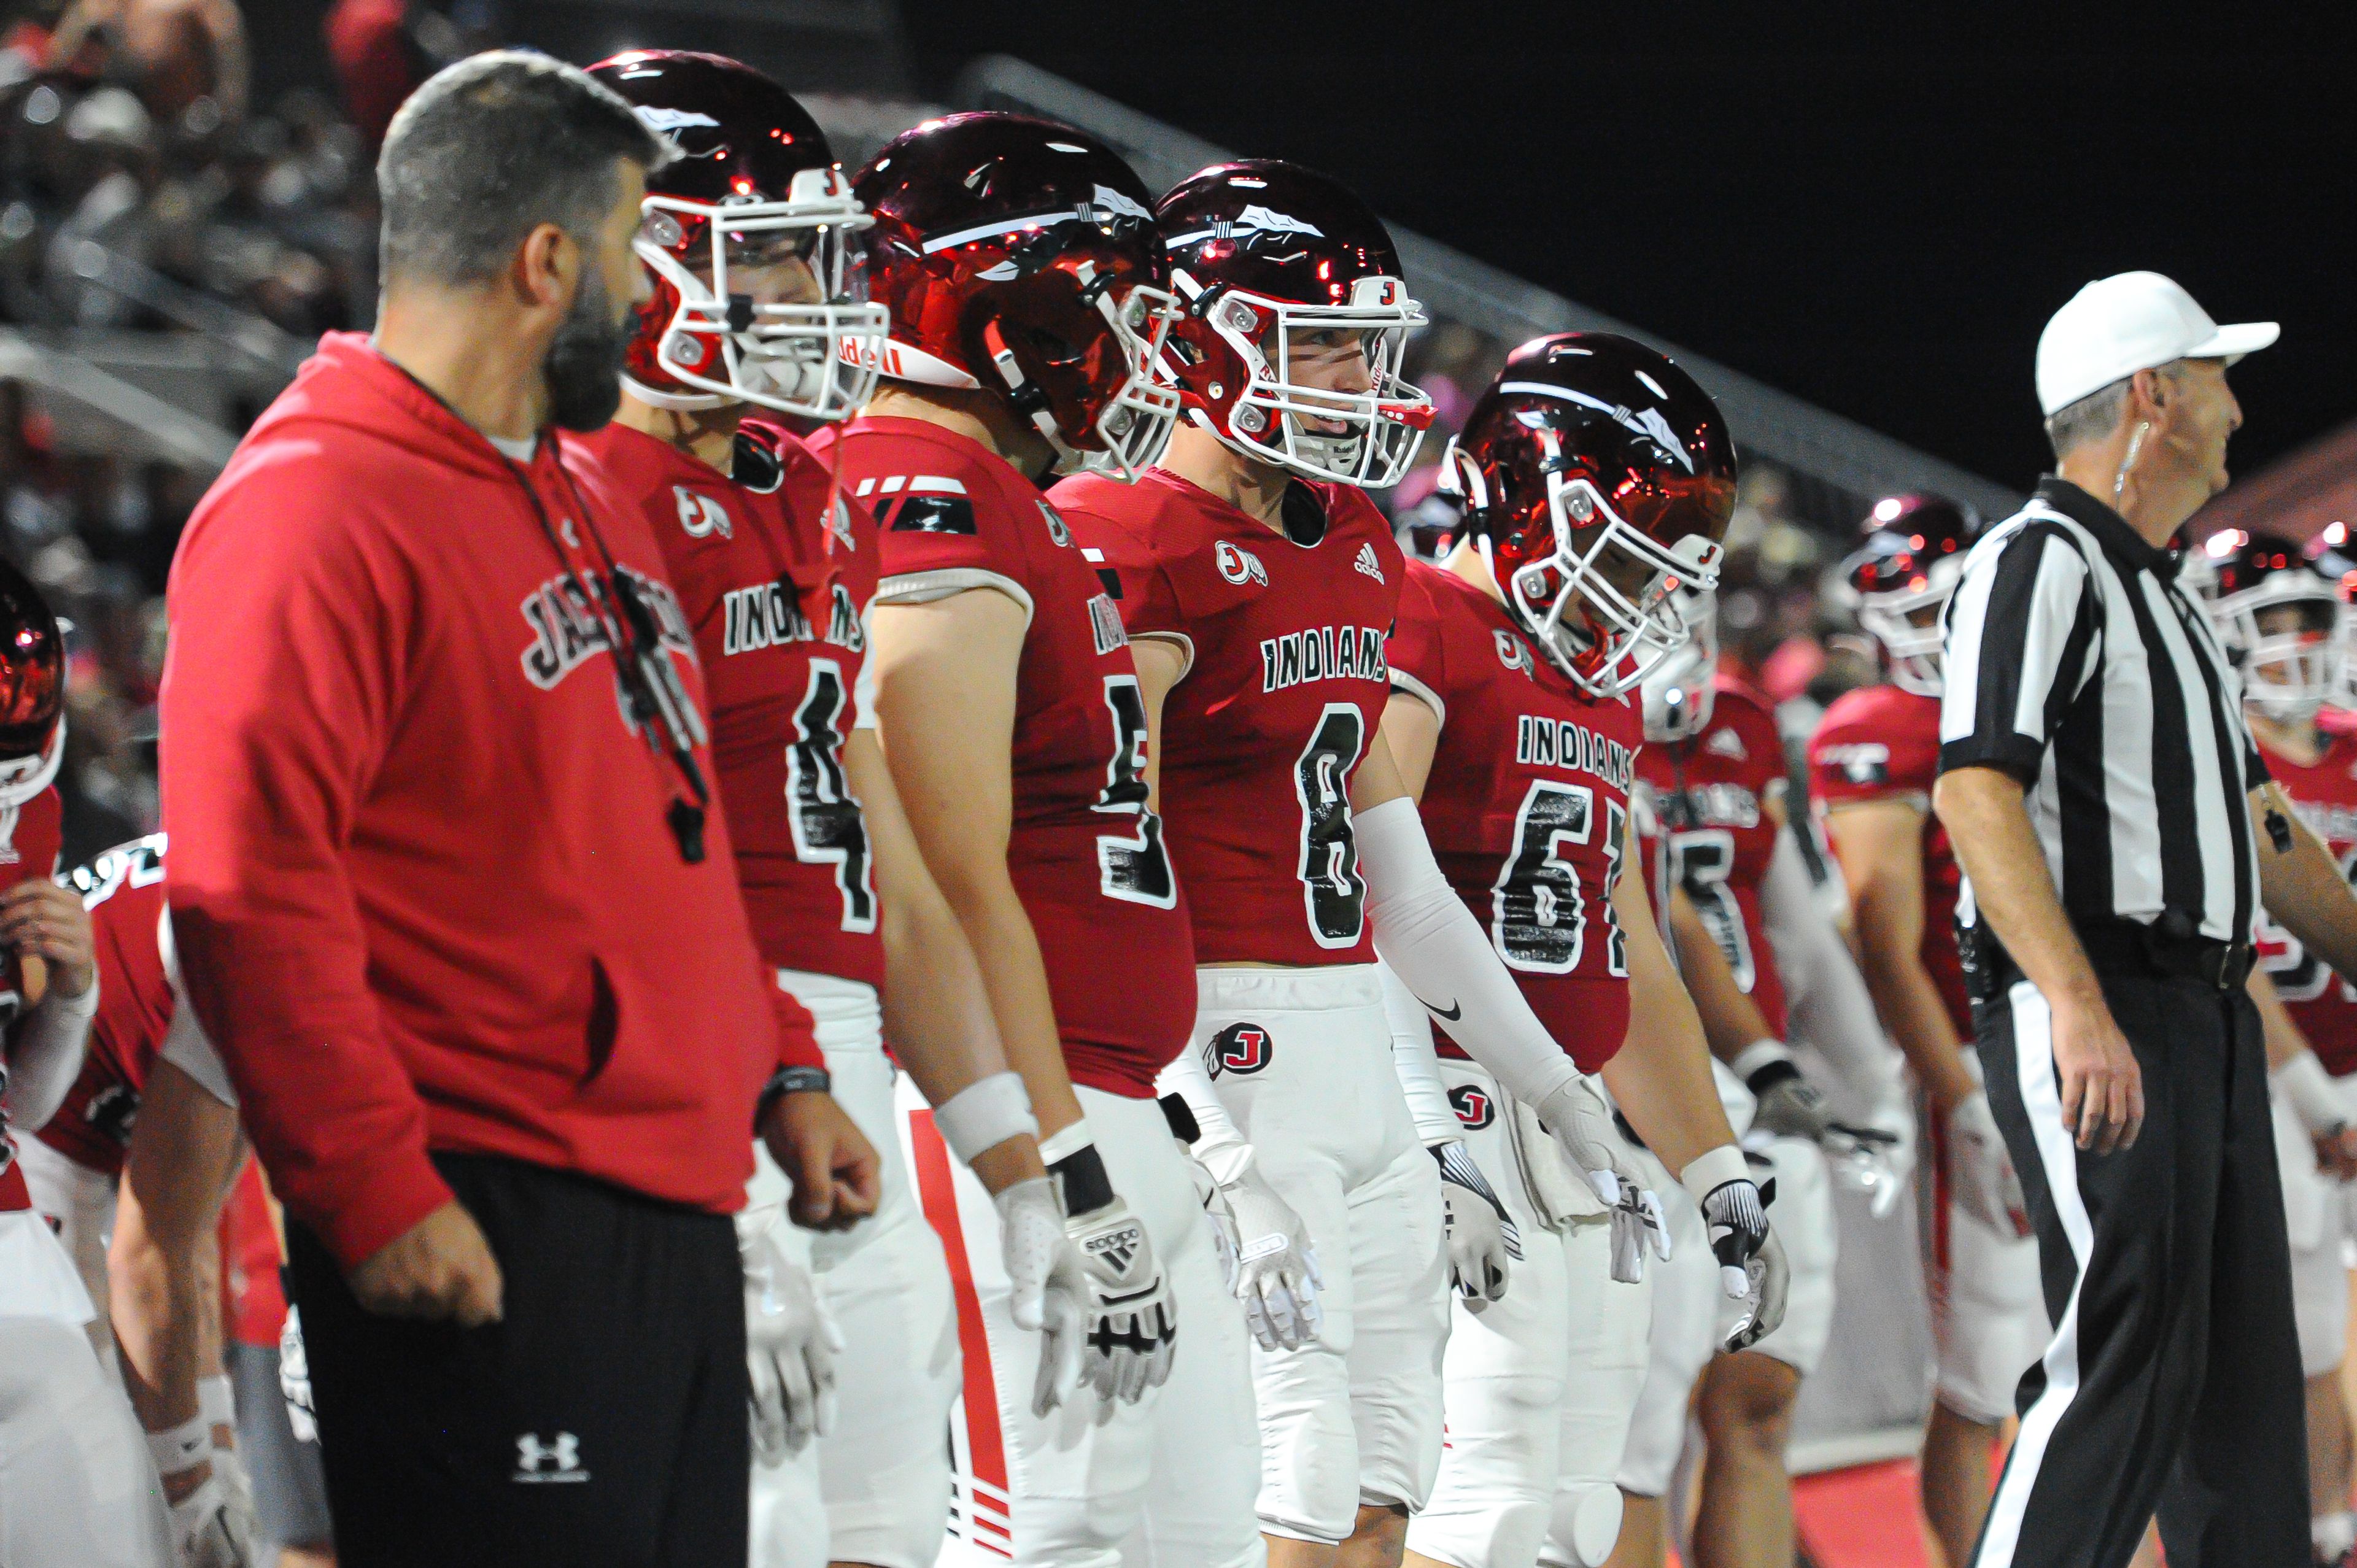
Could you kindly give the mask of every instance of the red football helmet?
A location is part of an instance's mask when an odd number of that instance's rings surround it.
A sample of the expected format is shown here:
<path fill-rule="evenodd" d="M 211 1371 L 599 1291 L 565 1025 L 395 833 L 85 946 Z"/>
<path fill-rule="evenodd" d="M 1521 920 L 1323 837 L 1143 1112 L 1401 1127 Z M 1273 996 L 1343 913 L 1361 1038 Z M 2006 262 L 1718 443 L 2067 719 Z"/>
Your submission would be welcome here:
<path fill-rule="evenodd" d="M 1861 628 L 1877 639 L 1884 650 L 1892 683 L 1919 695 L 1938 696 L 1943 692 L 1942 613 L 1962 577 L 1964 561 L 1977 530 L 1976 517 L 1954 503 L 1937 497 L 1910 494 L 1883 499 L 1875 505 L 1862 527 L 1860 544 L 1841 565 L 1842 581 Z"/>
<path fill-rule="evenodd" d="M 888 327 L 885 310 L 866 302 L 856 235 L 869 224 L 819 126 L 792 97 L 759 71 L 724 57 L 683 51 L 632 51 L 590 67 L 591 75 L 631 102 L 641 121 L 677 149 L 674 160 L 649 176 L 643 224 L 633 246 L 652 274 L 653 296 L 640 308 L 624 380 L 633 395 L 657 407 L 689 411 L 744 401 L 808 419 L 840 420 L 856 410 L 874 390 L 873 350 Z"/>
<path fill-rule="evenodd" d="M 1464 503 L 1466 532 L 1487 560 L 1507 602 L 1573 682 L 1594 697 L 1617 696 L 1634 688 L 1687 639 L 1686 597 L 1715 589 L 1722 539 L 1733 510 L 1737 465 L 1732 441 L 1713 400 L 1673 360 L 1625 337 L 1566 332 L 1534 339 L 1514 349 L 1444 455 L 1439 485 Z"/>
<path fill-rule="evenodd" d="M 1254 160 L 1214 165 L 1180 182 L 1155 209 L 1185 316 L 1172 329 L 1164 364 L 1183 391 L 1189 418 L 1244 456 L 1281 466 L 1306 478 L 1379 489 L 1396 484 L 1407 469 L 1435 413 L 1429 397 L 1400 377 L 1408 333 L 1426 319 L 1407 292 L 1395 251 L 1380 220 L 1354 195 L 1324 175 L 1284 162 Z M 1294 351 L 1306 336 L 1340 331 L 1355 338 L 1364 358 L 1364 388 L 1300 386 L 1291 379 Z"/>
<path fill-rule="evenodd" d="M 2229 528 L 2186 551 L 2179 579 L 2205 604 L 2221 643 L 2240 671 L 2245 704 L 2267 717 L 2287 722 L 2304 722 L 2325 705 L 2342 702 L 2348 611 L 2338 585 L 2298 543 L 2275 535 Z"/>
<path fill-rule="evenodd" d="M 997 392 L 1049 440 L 1065 462 L 1128 478 L 1160 456 L 1179 406 L 1177 391 L 1154 381 L 1151 371 L 1174 311 L 1146 189 L 1129 166 L 1092 135 L 1050 122 L 996 112 L 958 114 L 920 124 L 888 144 L 855 178 L 855 190 L 876 220 L 867 252 L 873 287 L 890 310 L 890 332 L 874 361 L 884 376 L 921 384 Z"/>
<path fill-rule="evenodd" d="M 16 810 L 29 802 L 52 783 L 61 760 L 65 739 L 66 657 L 59 624 L 38 590 L 13 564 L 0 559 L 0 809 Z"/>

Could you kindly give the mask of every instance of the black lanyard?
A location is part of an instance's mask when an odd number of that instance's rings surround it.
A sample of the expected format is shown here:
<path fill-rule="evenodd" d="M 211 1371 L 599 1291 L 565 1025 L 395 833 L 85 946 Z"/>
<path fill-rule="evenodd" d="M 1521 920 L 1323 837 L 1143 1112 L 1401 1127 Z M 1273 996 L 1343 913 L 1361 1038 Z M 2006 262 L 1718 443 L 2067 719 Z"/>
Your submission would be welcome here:
<path fill-rule="evenodd" d="M 697 865 L 705 859 L 705 829 L 711 795 L 694 753 L 706 737 L 702 718 L 662 645 L 659 623 L 639 584 L 621 567 L 598 530 L 580 489 L 559 459 L 557 467 L 602 564 L 586 560 L 580 543 L 560 535 L 525 467 L 483 438 L 525 494 L 543 534 L 558 557 L 567 595 L 597 620 L 612 656 L 628 720 L 655 751 L 667 752 L 689 795 L 673 797 L 664 819 L 684 863 Z M 385 360 L 468 429 L 473 429 L 438 392 L 389 358 Z"/>

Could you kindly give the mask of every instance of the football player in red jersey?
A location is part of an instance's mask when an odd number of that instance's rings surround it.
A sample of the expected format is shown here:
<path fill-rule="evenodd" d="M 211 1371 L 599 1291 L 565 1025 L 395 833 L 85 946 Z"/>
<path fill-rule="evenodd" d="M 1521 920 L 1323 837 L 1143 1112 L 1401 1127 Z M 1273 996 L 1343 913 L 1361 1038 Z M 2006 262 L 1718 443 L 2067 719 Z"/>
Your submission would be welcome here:
<path fill-rule="evenodd" d="M 2350 1513 L 2352 1428 L 2341 1391 L 2350 1295 L 2344 1249 L 2353 1231 L 2345 1179 L 2354 1173 L 2347 1149 L 2357 1134 L 2357 988 L 2335 974 L 2261 912 L 2259 966 L 2282 1007 L 2258 995 L 2268 1029 L 2278 1154 L 2290 1241 L 2295 1314 L 2307 1390 L 2313 1547 L 2316 1563 L 2341 1568 L 2357 1546 L 2357 1523 Z M 2189 553 L 2184 575 L 2207 603 L 2221 641 L 2238 664 L 2246 721 L 2271 772 L 2303 819 L 2348 870 L 2357 865 L 2357 750 L 2319 725 L 2325 705 L 2341 698 L 2344 678 L 2344 622 L 2349 615 L 2333 582 L 2312 565 L 2294 542 L 2266 534 L 2226 530 Z"/>
<path fill-rule="evenodd" d="M 162 1568 L 173 1556 L 167 1506 L 129 1405 L 82 1330 L 95 1311 L 73 1262 L 34 1204 L 18 1158 L 20 1144 L 50 1120 L 76 1079 L 100 994 L 89 919 L 79 898 L 55 883 L 62 810 L 52 782 L 63 752 L 66 658 L 60 628 L 36 589 L 13 565 L 0 560 L 0 1511 L 11 1568 Z"/>
<path fill-rule="evenodd" d="M 1637 816 L 1650 866 L 1657 866 L 1679 969 L 1701 1015 L 1722 1100 L 1751 1160 L 1776 1179 L 1775 1214 L 1791 1265 L 1790 1305 L 1783 1324 L 1748 1350 L 1715 1356 L 1719 1305 L 1708 1268 L 1699 1268 L 1701 1218 L 1674 1193 L 1669 1220 L 1682 1247 L 1656 1282 L 1651 1365 L 1620 1474 L 1645 1541 L 1625 1536 L 1615 1563 L 1660 1563 L 1660 1511 L 1683 1445 L 1691 1395 L 1707 1443 L 1692 1543 L 1702 1568 L 1789 1563 L 1794 1548 L 1791 1490 L 1783 1458 L 1801 1380 L 1813 1370 L 1831 1334 L 1835 1240 L 1825 1144 L 1835 1144 L 1888 1206 L 1900 1178 L 1888 1156 L 1904 1120 L 1897 1066 L 1840 937 L 1818 908 L 1807 869 L 1786 828 L 1784 750 L 1768 699 L 1717 668 L 1714 595 L 1687 594 L 1684 610 L 1693 639 L 1648 678 Z M 1787 1047 L 1788 973 L 1811 1002 L 1809 1033 L 1878 1114 L 1877 1128 L 1841 1128 Z"/>
<path fill-rule="evenodd" d="M 1427 1156 L 1392 1054 L 1375 952 L 1451 1018 L 1463 1038 L 1574 1139 L 1595 1094 L 1536 1018 L 1440 874 L 1378 727 L 1389 691 L 1383 637 L 1397 611 L 1405 562 L 1361 485 L 1393 483 L 1410 457 L 1430 404 L 1397 377 L 1405 330 L 1419 319 L 1382 225 L 1359 199 L 1323 177 L 1280 162 L 1217 165 L 1178 183 L 1156 209 L 1184 310 L 1164 360 L 1186 395 L 1185 420 L 1156 470 L 1127 489 L 1083 477 L 1057 489 L 1082 543 L 1101 557 L 1139 652 L 1156 788 L 1194 914 L 1199 977 L 1196 1046 L 1162 1079 L 1192 1107 L 1201 1153 L 1238 1215 L 1243 1251 L 1282 1261 L 1291 1283 L 1262 1303 L 1302 1299 L 1305 1275 L 1328 1297 L 1290 1336 L 1278 1311 L 1253 1357 L 1264 1454 L 1258 1509 L 1273 1564 L 1388 1562 L 1428 1494 L 1440 1453 L 1438 1352 L 1447 1337 L 1448 1215 L 1502 1228 L 1493 1195 L 1465 1155 Z M 1620 1190 L 1601 1141 L 1582 1144 L 1582 1168 Z M 1492 1270 L 1467 1256 L 1485 1296 Z"/>
<path fill-rule="evenodd" d="M 1026 1079 L 1071 1235 L 1088 1260 L 1087 1396 L 1061 1399 L 1061 1372 L 1010 1306 L 994 1214 L 976 1182 L 950 1169 L 932 1128 L 912 1116 L 908 1144 L 926 1212 L 965 1269 L 959 1279 L 964 1418 L 951 1430 L 959 1491 L 951 1550 L 1038 1564 L 1244 1564 L 1260 1560 L 1252 1518 L 1252 1409 L 1242 1315 L 1225 1297 L 1211 1230 L 1153 1087 L 1154 1075 L 1184 1047 L 1194 1009 L 1187 908 L 1146 799 L 1144 708 L 1115 606 L 1035 481 L 1061 460 L 1134 467 L 1161 446 L 1177 401 L 1148 371 L 1170 301 L 1146 190 L 1119 157 L 1082 131 L 1015 115 L 980 113 L 925 123 L 888 144 L 854 181 L 877 226 L 868 236 L 871 285 L 891 311 L 891 338 L 873 355 L 886 383 L 832 444 L 844 492 L 877 516 L 882 578 L 872 624 L 884 752 L 920 847 L 977 957 L 1006 1051 Z"/>
<path fill-rule="evenodd" d="M 1684 636 L 1670 597 L 1680 583 L 1711 581 L 1732 499 L 1734 452 L 1715 406 L 1684 372 L 1649 349 L 1607 335 L 1565 334 L 1515 349 L 1443 461 L 1443 485 L 1465 505 L 1465 528 L 1442 565 L 1411 567 L 1394 639 L 1383 740 L 1419 805 L 1451 901 L 1581 1070 L 1599 1070 L 1712 1216 L 1714 1251 L 1747 1301 L 1741 1342 L 1770 1330 L 1782 1315 L 1783 1258 L 1710 1084 L 1701 1031 L 1652 922 L 1628 808 L 1642 727 L 1630 692 Z M 1504 1301 L 1457 1311 L 1445 1364 L 1449 1444 L 1432 1498 L 1407 1534 L 1411 1561 L 1472 1567 L 1495 1562 L 1600 1564 L 1622 1531 L 1621 1498 L 1613 1483 L 1644 1369 L 1649 1295 L 1633 1236 L 1618 1230 L 1544 1131 L 1557 1112 L 1467 1053 L 1475 1044 L 1444 1013 L 1440 1046 L 1448 1102 L 1498 1184 L 1523 1240 L 1524 1262 Z"/>
<path fill-rule="evenodd" d="M 764 1568 L 825 1563 L 917 1568 L 938 1554 L 952 1487 L 942 1434 L 959 1383 L 949 1269 L 897 1157 L 894 1068 L 882 1047 L 888 1031 L 950 1145 L 994 1194 L 1008 1274 L 1037 1323 L 1044 1291 L 1058 1292 L 1057 1332 L 1076 1331 L 1083 1290 L 1039 1150 L 1021 1079 L 1007 1069 L 971 949 L 917 850 L 877 746 L 866 626 L 879 572 L 873 514 L 838 496 L 829 469 L 773 418 L 841 419 L 871 392 L 887 313 L 856 298 L 854 237 L 867 222 L 817 124 L 788 93 L 749 66 L 707 54 L 640 50 L 591 68 L 683 153 L 651 177 L 639 249 L 655 289 L 638 318 L 617 419 L 599 432 L 565 437 L 567 461 L 587 483 L 647 512 L 705 670 L 718 781 L 755 936 L 780 984 L 813 1013 L 834 1094 L 887 1157 L 877 1214 L 841 1237 L 809 1238 L 781 1223 L 789 1183 L 761 1150 L 740 1230 L 749 1247 L 780 1248 L 817 1273 L 817 1294 L 841 1340 L 832 1358 L 814 1316 L 789 1314 L 802 1337 L 780 1347 L 790 1398 L 753 1473 L 753 1563 Z M 831 1412 L 829 1378 L 852 1394 Z"/>
<path fill-rule="evenodd" d="M 1889 682 L 1846 693 L 1825 713 L 1808 746 L 1810 788 L 1849 889 L 1862 971 L 1885 1026 L 1905 1054 L 1923 1097 L 1922 1235 L 1938 1359 L 1934 1397 L 1921 1455 L 1923 1507 L 1934 1534 L 1952 1563 L 1968 1560 L 1990 1497 L 1988 1458 L 2002 1423 L 2013 1413 L 2016 1383 L 2050 1338 L 2021 1191 L 1984 1094 L 1953 919 L 1961 875 L 1943 827 L 1929 809 L 1939 746 L 1941 615 L 1960 576 L 1973 526 L 1962 510 L 1938 498 L 1900 496 L 1878 502 L 1843 570 L 1861 624 L 1881 642 Z"/>
<path fill-rule="evenodd" d="M 249 1484 L 233 1449 L 215 1444 L 233 1433 L 233 1415 L 222 1356 L 216 1227 L 244 1149 L 228 1073 L 182 995 L 165 897 L 165 840 L 161 833 L 112 849 L 68 875 L 65 885 L 86 908 L 100 987 L 81 1070 L 54 1114 L 22 1155 L 36 1207 L 50 1219 L 76 1262 L 97 1312 L 90 1329 L 104 1360 L 115 1359 L 163 1482 L 179 1559 L 191 1565 L 242 1562 L 255 1530 Z"/>

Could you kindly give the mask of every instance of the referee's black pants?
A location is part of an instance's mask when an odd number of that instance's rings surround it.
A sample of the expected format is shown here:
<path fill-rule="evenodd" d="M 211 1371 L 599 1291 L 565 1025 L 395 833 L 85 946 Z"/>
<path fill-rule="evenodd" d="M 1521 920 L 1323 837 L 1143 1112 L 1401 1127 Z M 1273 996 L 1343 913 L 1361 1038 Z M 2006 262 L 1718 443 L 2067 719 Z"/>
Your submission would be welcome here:
<path fill-rule="evenodd" d="M 1975 1552 L 1975 1568 L 2122 1568 L 2156 1513 L 2170 1568 L 2306 1568 L 2309 1562 L 2303 1392 L 2261 1025 L 2248 996 L 2187 978 L 2105 974 L 2102 989 L 2141 1068 L 2147 1118 L 2133 1147 L 2104 1155 L 2078 1150 L 2061 1118 L 2048 1005 L 2035 987 L 2020 980 L 1975 1010 L 1988 1097 L 2019 1175 L 2039 1240 L 2044 1292 L 2056 1335 L 2018 1391 L 2021 1424 Z"/>
<path fill-rule="evenodd" d="M 435 1164 L 485 1232 L 504 1275 L 504 1320 L 478 1329 L 382 1317 L 361 1310 L 324 1246 L 300 1227 L 289 1226 L 290 1278 L 305 1340 L 339 1562 L 345 1568 L 704 1568 L 746 1563 L 750 1457 L 741 1273 L 731 1219 L 661 1203 L 567 1173 L 490 1156 L 436 1155 Z"/>

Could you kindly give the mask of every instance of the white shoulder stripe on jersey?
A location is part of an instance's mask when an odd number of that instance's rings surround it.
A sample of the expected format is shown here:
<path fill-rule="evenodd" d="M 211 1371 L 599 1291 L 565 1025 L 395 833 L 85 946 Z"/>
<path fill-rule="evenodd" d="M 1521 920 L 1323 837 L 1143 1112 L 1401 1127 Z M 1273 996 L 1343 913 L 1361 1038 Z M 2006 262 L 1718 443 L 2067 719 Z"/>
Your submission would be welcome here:
<path fill-rule="evenodd" d="M 1000 574 L 980 568 L 946 568 L 884 577 L 879 584 L 875 603 L 888 606 L 929 604 L 975 589 L 992 589 L 1006 595 L 1024 608 L 1027 631 L 1037 612 L 1033 599 L 1025 586 Z"/>

